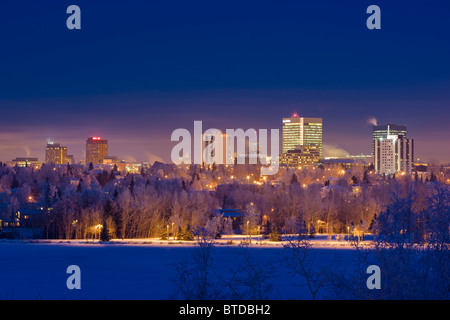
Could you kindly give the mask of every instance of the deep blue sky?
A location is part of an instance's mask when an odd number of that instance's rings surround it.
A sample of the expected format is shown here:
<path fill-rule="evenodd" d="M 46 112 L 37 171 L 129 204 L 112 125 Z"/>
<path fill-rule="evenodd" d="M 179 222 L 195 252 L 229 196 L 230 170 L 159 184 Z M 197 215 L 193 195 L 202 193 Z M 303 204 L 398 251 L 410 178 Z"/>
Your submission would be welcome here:
<path fill-rule="evenodd" d="M 450 25 L 448 21 L 450 2 L 446 0 L 399 1 L 359 0 L 325 1 L 206 0 L 160 1 L 79 1 L 45 0 L 39 1 L 3 0 L 0 9 L 0 160 L 8 160 L 28 153 L 43 160 L 45 144 L 48 138 L 67 146 L 78 162 L 84 155 L 84 143 L 88 136 L 98 135 L 110 140 L 110 154 L 129 159 L 143 160 L 170 159 L 171 133 L 178 128 L 193 129 L 193 120 L 203 120 L 205 128 L 281 128 L 281 119 L 295 111 L 302 115 L 323 117 L 325 150 L 352 154 L 369 153 L 371 149 L 369 118 L 375 117 L 379 124 L 392 123 L 408 125 L 408 135 L 416 141 L 416 157 L 450 162 Z M 366 8 L 372 4 L 380 5 L 382 30 L 366 29 Z M 68 30 L 66 9 L 71 3 L 81 7 L 81 30 Z"/>

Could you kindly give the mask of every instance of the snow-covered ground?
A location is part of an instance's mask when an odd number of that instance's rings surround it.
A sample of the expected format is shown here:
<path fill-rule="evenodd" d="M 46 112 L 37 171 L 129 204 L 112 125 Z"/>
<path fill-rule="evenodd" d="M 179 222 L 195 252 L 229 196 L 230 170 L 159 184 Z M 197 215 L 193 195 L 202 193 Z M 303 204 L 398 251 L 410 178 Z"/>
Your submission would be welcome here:
<path fill-rule="evenodd" d="M 223 235 L 222 238 L 213 240 L 216 246 L 239 246 L 244 243 L 252 247 L 283 247 L 287 240 L 291 239 L 296 240 L 296 235 L 285 235 L 281 236 L 282 241 L 274 242 L 256 235 L 252 235 L 251 237 L 242 235 Z M 349 243 L 347 234 L 334 234 L 330 236 L 326 234 L 319 234 L 312 238 L 307 239 L 314 248 L 350 248 L 354 246 L 351 241 Z M 178 246 L 195 246 L 195 241 L 181 241 L 170 237 L 170 240 L 162 240 L 158 238 L 130 239 L 113 239 L 107 243 L 110 244 L 121 244 L 119 245 L 131 244 L 159 246 L 163 245 Z M 18 243 L 39 243 L 62 244 L 99 244 L 98 240 L 89 239 L 81 240 L 15 240 L 10 240 L 0 239 L 0 243 Z M 359 242 L 360 247 L 370 245 L 373 238 L 371 234 L 367 234 L 364 241 Z"/>
<path fill-rule="evenodd" d="M 17 241 L 0 240 L 0 299 L 169 299 L 174 292 L 175 265 L 186 262 L 196 248 L 193 243 L 173 241 L 162 241 L 158 239 L 137 239 L 125 241 L 114 240 L 109 244 L 100 244 L 91 240 L 89 242 L 78 240 L 66 241 L 62 240 L 44 241 Z M 311 299 L 302 279 L 294 277 L 290 272 L 283 259 L 283 250 L 281 244 L 265 241 L 259 244 L 257 237 L 252 239 L 249 251 L 252 261 L 263 264 L 273 263 L 278 275 L 272 280 L 275 287 L 271 299 Z M 354 249 L 345 241 L 328 241 L 327 236 L 318 236 L 312 242 L 314 246 L 313 250 L 317 267 L 329 265 L 333 260 L 338 259 L 340 268 L 352 269 L 355 260 Z M 243 238 L 237 236 L 218 240 L 213 251 L 213 262 L 216 272 L 226 275 L 232 269 L 239 268 L 241 247 L 237 246 Z M 66 281 L 69 276 L 66 272 L 68 265 L 78 265 L 81 270 L 81 290 L 69 290 L 66 285 Z"/>

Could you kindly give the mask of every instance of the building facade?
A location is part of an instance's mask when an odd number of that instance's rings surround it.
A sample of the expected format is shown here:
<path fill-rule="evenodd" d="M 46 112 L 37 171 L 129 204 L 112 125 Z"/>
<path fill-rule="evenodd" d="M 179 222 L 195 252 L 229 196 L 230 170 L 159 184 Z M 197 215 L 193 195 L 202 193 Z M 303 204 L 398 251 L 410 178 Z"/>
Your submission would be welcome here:
<path fill-rule="evenodd" d="M 374 143 L 375 145 L 374 164 L 376 172 L 380 174 L 391 175 L 398 173 L 412 174 L 414 154 L 414 140 L 405 138 L 406 137 L 395 135 L 389 135 L 385 138 L 376 139 Z"/>
<path fill-rule="evenodd" d="M 282 135 L 282 152 L 280 155 L 280 163 L 292 167 L 317 163 L 322 157 L 322 147 L 323 123 L 322 118 L 308 118 L 295 116 L 288 118 L 283 118 Z"/>
<path fill-rule="evenodd" d="M 294 116 L 290 118 L 283 118 L 282 135 L 282 153 L 286 153 L 287 151 L 296 149 L 299 146 L 308 146 L 313 145 L 317 146 L 320 152 L 320 156 L 322 156 L 322 127 L 323 123 L 322 118 L 308 118 L 302 117 Z"/>
<path fill-rule="evenodd" d="M 40 162 L 39 163 L 38 158 L 24 157 L 16 157 L 18 158 L 14 159 L 8 163 L 11 166 L 26 167 L 30 167 L 32 166 L 36 168 L 40 168 L 42 166 L 42 162 Z"/>
<path fill-rule="evenodd" d="M 321 157 L 320 156 L 320 152 L 318 147 L 313 145 L 314 146 L 303 146 L 293 150 L 289 150 L 286 152 L 281 154 L 279 161 L 282 165 L 291 168 L 297 168 L 301 166 L 307 166 L 315 164 L 319 162 Z"/>
<path fill-rule="evenodd" d="M 103 139 L 99 137 L 91 137 L 86 140 L 86 164 L 92 163 L 93 164 L 101 164 L 103 163 L 103 159 L 108 155 L 108 141 Z"/>
<path fill-rule="evenodd" d="M 375 142 L 378 140 L 383 139 L 387 139 L 388 134 L 389 135 L 396 135 L 401 138 L 406 138 L 407 134 L 407 127 L 405 126 L 392 124 L 389 124 L 385 125 L 373 126 L 372 141 L 372 154 L 375 155 Z"/>
<path fill-rule="evenodd" d="M 67 164 L 68 162 L 67 148 L 63 146 L 62 146 L 58 143 L 49 142 L 47 145 L 45 152 L 45 163 L 63 164 Z"/>

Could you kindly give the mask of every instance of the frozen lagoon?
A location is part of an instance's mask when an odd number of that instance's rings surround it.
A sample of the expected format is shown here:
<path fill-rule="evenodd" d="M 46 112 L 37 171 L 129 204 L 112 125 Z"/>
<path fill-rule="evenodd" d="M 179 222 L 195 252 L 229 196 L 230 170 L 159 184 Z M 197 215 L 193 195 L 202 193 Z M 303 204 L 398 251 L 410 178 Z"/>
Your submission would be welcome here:
<path fill-rule="evenodd" d="M 190 244 L 169 244 L 157 240 L 147 244 L 141 244 L 137 241 L 124 243 L 111 244 L 85 243 L 73 240 L 69 243 L 63 242 L 38 243 L 17 241 L 0 241 L 0 299 L 140 299 L 165 300 L 170 298 L 174 291 L 175 264 L 185 262 L 193 253 L 195 246 Z M 271 299 L 310 299 L 311 297 L 301 278 L 294 277 L 284 262 L 283 255 L 284 249 L 280 246 L 271 246 L 266 244 L 261 246 L 250 246 L 248 250 L 253 262 L 263 264 L 272 263 L 277 273 L 273 280 L 274 289 Z M 350 247 L 320 247 L 312 249 L 317 267 L 330 265 L 337 258 L 339 268 L 352 269 L 355 261 L 355 250 Z M 216 271 L 225 275 L 232 269 L 239 268 L 241 248 L 218 243 L 213 250 L 213 264 Z M 66 285 L 66 281 L 69 276 L 66 272 L 68 265 L 78 265 L 81 270 L 81 290 L 69 290 Z"/>

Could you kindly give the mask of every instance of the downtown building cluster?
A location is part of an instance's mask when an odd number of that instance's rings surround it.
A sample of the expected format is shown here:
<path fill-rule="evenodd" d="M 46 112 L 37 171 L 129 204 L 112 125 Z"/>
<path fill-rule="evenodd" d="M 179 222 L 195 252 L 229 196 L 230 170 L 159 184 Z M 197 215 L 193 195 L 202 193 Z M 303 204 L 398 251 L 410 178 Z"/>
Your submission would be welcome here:
<path fill-rule="evenodd" d="M 398 173 L 411 174 L 414 167 L 414 140 L 407 137 L 407 126 L 391 124 L 373 126 L 372 137 L 372 154 L 368 156 L 351 156 L 346 159 L 338 159 L 324 156 L 323 149 L 323 119 L 314 117 L 301 117 L 294 113 L 291 117 L 282 119 L 282 135 L 281 148 L 278 161 L 281 167 L 296 168 L 334 163 L 364 159 L 363 162 L 372 164 L 376 173 L 384 175 L 392 175 Z M 88 165 L 123 165 L 129 170 L 132 165 L 119 160 L 117 156 L 108 155 L 108 140 L 98 137 L 90 137 L 86 139 L 85 150 L 85 158 L 77 163 Z M 222 154 L 224 164 L 237 163 L 240 157 L 245 157 L 248 164 L 250 160 L 257 157 L 258 141 L 248 141 L 248 153 L 240 154 L 226 149 L 233 145 L 230 141 L 230 136 L 223 134 L 223 143 L 218 152 Z M 69 154 L 67 147 L 52 141 L 47 143 L 45 150 L 45 163 L 52 163 L 56 165 L 75 164 L 74 156 Z M 32 166 L 39 167 L 43 164 L 37 158 L 25 157 L 19 157 L 8 163 L 12 166 Z M 212 141 L 212 137 L 204 137 L 202 147 L 205 148 Z"/>
<path fill-rule="evenodd" d="M 89 137 L 86 141 L 86 157 L 85 163 L 88 164 L 92 163 L 94 165 L 103 164 L 104 160 L 108 158 L 108 141 L 99 137 Z M 45 151 L 45 163 L 52 163 L 56 165 L 67 164 L 75 164 L 75 161 L 73 155 L 67 155 L 67 147 L 62 146 L 58 143 L 52 142 L 48 142 Z"/>
<path fill-rule="evenodd" d="M 143 163 L 131 163 L 120 159 L 116 156 L 108 155 L 108 140 L 96 136 L 94 137 L 87 137 L 85 144 L 85 159 L 79 160 L 77 164 L 98 166 L 99 165 L 116 165 L 119 171 L 124 171 L 139 172 Z M 45 164 L 64 165 L 72 165 L 76 164 L 74 156 L 69 154 L 67 147 L 53 141 L 49 141 L 45 148 L 45 161 L 43 162 L 35 157 L 18 157 L 9 162 L 5 163 L 11 166 L 40 168 L 44 162 Z"/>
<path fill-rule="evenodd" d="M 280 165 L 292 168 L 297 168 L 305 166 L 316 165 L 327 161 L 323 157 L 323 118 L 300 117 L 294 113 L 291 118 L 282 118 L 282 151 L 279 158 Z M 393 175 L 397 173 L 407 174 L 411 174 L 414 166 L 414 140 L 407 138 L 407 127 L 393 124 L 384 125 L 373 126 L 372 137 L 372 163 L 376 173 L 384 175 Z"/>

